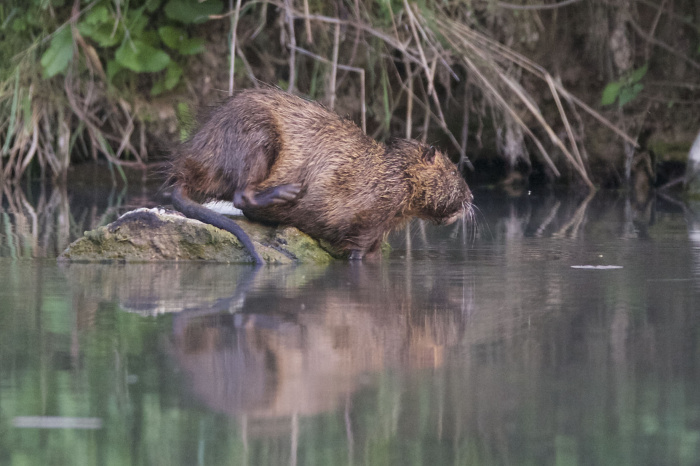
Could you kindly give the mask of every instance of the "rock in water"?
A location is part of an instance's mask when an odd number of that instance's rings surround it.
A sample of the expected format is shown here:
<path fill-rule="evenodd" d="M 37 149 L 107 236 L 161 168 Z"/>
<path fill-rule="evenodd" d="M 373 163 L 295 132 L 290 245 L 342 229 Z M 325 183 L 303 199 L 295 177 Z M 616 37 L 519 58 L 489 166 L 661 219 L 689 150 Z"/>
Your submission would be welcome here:
<path fill-rule="evenodd" d="M 252 263 L 253 259 L 233 234 L 198 221 L 186 218 L 180 213 L 159 208 L 147 209 L 143 208 L 128 212 L 112 223 L 87 232 L 72 244 L 59 256 L 58 261 L 102 262 L 106 261 L 135 262 L 196 260 L 231 263 Z M 252 239 L 260 255 L 266 263 L 326 263 L 333 260 L 333 256 L 314 239 L 292 227 L 272 228 L 242 220 L 236 220 Z"/>

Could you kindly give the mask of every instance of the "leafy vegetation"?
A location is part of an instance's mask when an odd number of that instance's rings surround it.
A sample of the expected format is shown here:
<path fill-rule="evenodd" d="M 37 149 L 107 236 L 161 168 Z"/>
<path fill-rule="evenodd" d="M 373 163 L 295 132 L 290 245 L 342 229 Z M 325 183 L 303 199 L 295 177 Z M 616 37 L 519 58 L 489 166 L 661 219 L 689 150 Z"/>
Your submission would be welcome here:
<path fill-rule="evenodd" d="M 71 162 L 100 154 L 119 170 L 122 165 L 143 166 L 147 155 L 147 132 L 145 125 L 152 117 L 135 109 L 139 100 L 171 91 L 181 84 L 186 57 L 205 51 L 203 38 L 190 36 L 189 28 L 223 9 L 222 1 L 192 2 L 177 0 L 110 1 L 75 2 L 72 6 L 61 0 L 34 0 L 30 2 L 11 2 L 0 11 L 3 38 L 13 38 L 2 46 L 3 66 L 0 70 L 0 122 L 3 128 L 3 148 L 0 178 L 18 180 L 34 165 L 38 165 L 41 176 L 64 177 Z"/>
<path fill-rule="evenodd" d="M 695 134 L 700 121 L 686 116 L 699 114 L 697 80 L 700 31 L 688 13 L 696 14 L 692 0 L 657 4 L 650 0 L 573 2 L 477 2 L 385 0 L 373 2 L 316 2 L 300 0 L 225 3 L 220 0 L 11 0 L 0 7 L 0 178 L 10 182 L 33 176 L 62 178 L 71 164 L 87 159 L 105 160 L 118 171 L 124 166 L 144 167 L 165 141 L 178 139 L 177 117 L 183 105 L 193 108 L 219 100 L 234 88 L 270 83 L 311 97 L 357 120 L 372 136 L 382 139 L 398 134 L 435 141 L 459 158 L 461 166 L 495 158 L 505 159 L 511 169 L 540 170 L 550 182 L 562 176 L 592 186 L 624 163 L 622 156 L 586 151 L 592 127 L 601 146 L 617 140 L 632 147 L 641 129 L 675 117 L 682 133 Z"/>
<path fill-rule="evenodd" d="M 648 65 L 644 65 L 628 74 L 618 81 L 611 82 L 604 88 L 601 101 L 601 105 L 611 105 L 617 101 L 619 106 L 622 107 L 635 99 L 644 88 L 643 84 L 640 82 L 646 74 L 648 70 Z"/>

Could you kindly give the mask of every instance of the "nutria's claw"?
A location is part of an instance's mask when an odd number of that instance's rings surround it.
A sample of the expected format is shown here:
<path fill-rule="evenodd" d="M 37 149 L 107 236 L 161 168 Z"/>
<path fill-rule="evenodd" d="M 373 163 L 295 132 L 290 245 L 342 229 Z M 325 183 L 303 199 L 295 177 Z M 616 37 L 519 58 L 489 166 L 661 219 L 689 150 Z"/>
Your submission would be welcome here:
<path fill-rule="evenodd" d="M 302 189 L 302 185 L 298 183 L 283 185 L 276 187 L 274 193 L 275 197 L 274 202 L 276 203 L 285 202 L 293 200 L 297 198 Z"/>
<path fill-rule="evenodd" d="M 251 208 L 259 208 L 291 201 L 297 198 L 302 189 L 302 184 L 294 183 L 273 187 L 257 193 L 250 188 L 243 190 L 236 191 L 234 195 L 234 205 L 238 208 L 242 209 Z"/>

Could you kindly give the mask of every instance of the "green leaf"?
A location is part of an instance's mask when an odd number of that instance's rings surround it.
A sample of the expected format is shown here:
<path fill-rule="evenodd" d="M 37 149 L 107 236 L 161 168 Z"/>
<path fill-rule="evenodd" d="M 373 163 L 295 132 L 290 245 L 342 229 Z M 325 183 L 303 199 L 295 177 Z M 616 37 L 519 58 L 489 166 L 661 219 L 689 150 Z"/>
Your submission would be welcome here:
<path fill-rule="evenodd" d="M 11 26 L 13 32 L 24 32 L 28 27 L 28 23 L 26 19 L 22 17 L 13 20 Z"/>
<path fill-rule="evenodd" d="M 158 32 L 163 42 L 169 47 L 176 50 L 184 55 L 192 55 L 204 51 L 204 40 L 200 38 L 189 38 L 187 34 L 183 29 L 171 26 L 164 26 L 158 29 Z"/>
<path fill-rule="evenodd" d="M 181 67 L 175 62 L 171 61 L 166 69 L 166 73 L 164 77 L 155 82 L 151 90 L 151 95 L 158 95 L 167 90 L 172 90 L 180 81 L 183 71 Z"/>
<path fill-rule="evenodd" d="M 110 47 L 119 44 L 123 38 L 123 30 L 120 26 L 115 29 L 115 19 L 104 5 L 99 5 L 92 9 L 78 25 L 78 29 L 81 34 L 94 40 L 102 47 Z"/>
<path fill-rule="evenodd" d="M 644 77 L 648 70 L 648 64 L 645 64 L 645 65 L 637 69 L 632 72 L 629 78 L 629 82 L 632 83 L 636 83 L 642 79 Z"/>
<path fill-rule="evenodd" d="M 620 92 L 619 99 L 619 106 L 622 107 L 631 101 L 636 98 L 643 88 L 643 84 L 638 83 L 631 86 L 627 86 L 622 88 Z"/>
<path fill-rule="evenodd" d="M 166 90 L 171 90 L 178 84 L 183 73 L 182 68 L 176 63 L 171 61 L 166 70 L 166 74 L 164 83 Z"/>
<path fill-rule="evenodd" d="M 140 40 L 134 40 L 130 42 L 126 40 L 117 50 L 115 54 L 116 61 L 124 67 L 136 72 L 155 72 L 163 70 L 170 62 L 170 56 L 164 51 L 157 49 L 146 43 Z"/>
<path fill-rule="evenodd" d="M 147 11 L 151 13 L 155 12 L 160 6 L 161 0 L 146 0 L 145 6 Z"/>
<path fill-rule="evenodd" d="M 179 44 L 182 40 L 187 39 L 187 33 L 183 29 L 171 26 L 164 26 L 159 28 L 158 29 L 158 33 L 161 39 L 165 45 L 173 49 L 178 49 Z"/>
<path fill-rule="evenodd" d="M 141 33 L 137 38 L 147 44 L 156 48 L 160 49 L 161 44 L 161 40 L 157 31 L 155 30 L 146 30 Z"/>
<path fill-rule="evenodd" d="M 109 81 L 111 82 L 114 77 L 117 73 L 125 68 L 115 60 L 109 60 L 107 63 L 106 69 L 106 73 Z"/>
<path fill-rule="evenodd" d="M 87 24 L 93 25 L 107 23 L 112 19 L 108 9 L 105 5 L 98 5 L 93 8 L 86 14 L 81 22 Z"/>
<path fill-rule="evenodd" d="M 153 85 L 151 89 L 150 94 L 153 96 L 157 96 L 161 94 L 165 91 L 164 79 L 158 79 Z"/>
<path fill-rule="evenodd" d="M 179 52 L 184 55 L 192 55 L 200 53 L 205 50 L 205 40 L 202 38 L 192 38 L 187 41 L 179 48 Z"/>
<path fill-rule="evenodd" d="M 219 0 L 205 0 L 201 2 L 194 0 L 169 0 L 165 6 L 165 13 L 168 18 L 187 24 L 196 23 L 201 23 L 207 20 L 209 15 L 219 14 L 223 8 L 223 2 Z"/>
<path fill-rule="evenodd" d="M 607 85 L 603 91 L 601 102 L 601 105 L 610 105 L 614 103 L 620 93 L 621 83 L 617 82 L 612 82 Z"/>
<path fill-rule="evenodd" d="M 65 71 L 73 55 L 73 39 L 70 27 L 65 27 L 57 32 L 52 39 L 49 47 L 42 56 L 41 63 L 44 69 L 44 77 L 50 78 Z"/>
<path fill-rule="evenodd" d="M 131 37 L 136 38 L 141 38 L 145 28 L 148 24 L 149 20 L 148 16 L 144 14 L 145 7 L 142 7 L 134 10 L 131 10 L 127 16 L 127 28 Z"/>
<path fill-rule="evenodd" d="M 178 50 L 181 54 L 186 55 L 192 55 L 200 53 L 205 50 L 205 43 L 204 39 L 200 38 L 192 38 L 183 43 Z"/>
<path fill-rule="evenodd" d="M 194 116 L 192 111 L 188 105 L 183 102 L 179 102 L 176 107 L 176 113 L 177 117 L 180 127 L 180 141 L 186 140 L 189 136 L 190 129 L 193 127 L 194 121 Z"/>

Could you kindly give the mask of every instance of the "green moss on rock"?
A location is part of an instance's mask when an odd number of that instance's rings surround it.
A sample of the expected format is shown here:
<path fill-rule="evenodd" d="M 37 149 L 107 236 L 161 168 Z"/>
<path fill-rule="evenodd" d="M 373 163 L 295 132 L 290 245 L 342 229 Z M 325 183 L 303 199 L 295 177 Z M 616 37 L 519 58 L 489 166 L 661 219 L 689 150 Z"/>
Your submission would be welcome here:
<path fill-rule="evenodd" d="M 111 224 L 86 232 L 83 237 L 72 243 L 59 257 L 59 261 L 102 262 L 106 261 L 141 262 L 183 260 L 209 261 L 231 263 L 253 263 L 251 257 L 233 234 L 207 224 L 187 218 L 176 212 L 160 209 L 138 209 L 127 213 Z M 322 248 L 316 240 L 292 227 L 271 228 L 237 218 L 237 223 L 248 233 L 261 257 L 268 263 L 327 263 L 333 260 L 332 256 Z"/>

